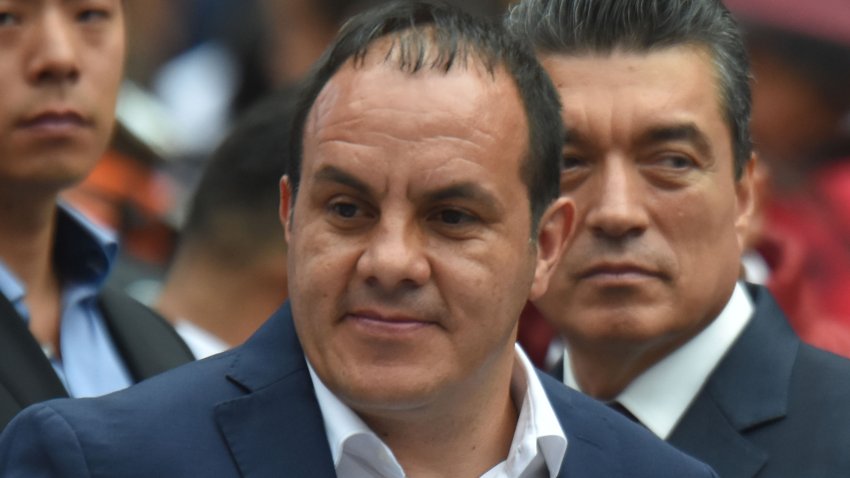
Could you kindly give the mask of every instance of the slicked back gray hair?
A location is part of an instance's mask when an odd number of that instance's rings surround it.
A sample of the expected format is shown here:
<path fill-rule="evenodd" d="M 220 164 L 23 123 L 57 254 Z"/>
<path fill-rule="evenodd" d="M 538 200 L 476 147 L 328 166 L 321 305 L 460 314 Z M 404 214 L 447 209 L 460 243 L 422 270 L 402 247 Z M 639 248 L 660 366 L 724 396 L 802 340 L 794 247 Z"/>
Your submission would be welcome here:
<path fill-rule="evenodd" d="M 750 69 L 747 53 L 738 24 L 720 0 L 524 0 L 511 8 L 506 17 L 507 27 L 516 34 L 529 39 L 538 54 L 557 54 L 576 55 L 609 54 L 616 50 L 640 53 L 683 45 L 693 45 L 707 49 L 713 59 L 719 87 L 719 99 L 731 132 L 735 163 L 735 176 L 739 178 L 751 155 L 752 147 L 749 129 L 751 108 Z"/>

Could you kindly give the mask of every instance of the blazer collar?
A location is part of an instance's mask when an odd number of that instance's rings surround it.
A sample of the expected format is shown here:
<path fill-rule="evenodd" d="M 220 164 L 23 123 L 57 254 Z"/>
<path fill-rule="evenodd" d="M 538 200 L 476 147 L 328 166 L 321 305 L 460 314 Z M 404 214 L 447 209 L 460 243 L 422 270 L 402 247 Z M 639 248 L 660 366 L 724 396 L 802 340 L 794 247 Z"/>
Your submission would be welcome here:
<path fill-rule="evenodd" d="M 243 476 L 247 478 L 278 477 L 284 469 L 290 476 L 335 477 L 335 472 L 320 410 L 317 403 L 301 347 L 294 328 L 288 301 L 248 342 L 236 351 L 226 378 L 245 390 L 245 395 L 215 405 L 215 416 L 220 429 Z"/>
<path fill-rule="evenodd" d="M 785 416 L 788 408 L 788 389 L 800 342 L 788 324 L 783 313 L 766 289 L 749 285 L 748 289 L 756 305 L 755 316 L 714 372 L 709 382 L 709 391 L 728 418 L 732 426 L 740 431 Z"/>
<path fill-rule="evenodd" d="M 567 450 L 558 477 L 589 476 L 622 477 L 628 476 L 619 465 L 619 460 L 611 460 L 611 454 L 620 448 L 620 444 L 615 442 L 617 434 L 604 416 L 592 413 L 593 407 L 578 405 L 577 401 L 590 401 L 591 399 L 565 386 L 560 382 L 541 372 L 539 376 L 549 399 L 567 438 Z"/>
<path fill-rule="evenodd" d="M 756 306 L 755 316 L 712 374 L 704 389 L 691 406 L 669 439 L 671 443 L 708 461 L 721 476 L 754 476 L 769 458 L 767 452 L 749 441 L 744 433 L 763 424 L 785 417 L 787 413 L 789 397 L 788 385 L 800 342 L 792 331 L 779 307 L 763 287 L 747 285 Z"/>

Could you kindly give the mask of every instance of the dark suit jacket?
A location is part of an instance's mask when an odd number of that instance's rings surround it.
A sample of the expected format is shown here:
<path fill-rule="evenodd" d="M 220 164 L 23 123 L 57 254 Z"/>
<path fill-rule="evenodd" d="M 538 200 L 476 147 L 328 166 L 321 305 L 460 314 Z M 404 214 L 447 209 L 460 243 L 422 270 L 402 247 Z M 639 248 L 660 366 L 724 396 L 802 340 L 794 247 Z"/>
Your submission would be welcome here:
<path fill-rule="evenodd" d="M 149 309 L 119 291 L 106 288 L 99 294 L 99 304 L 111 336 L 133 379 L 139 381 L 194 359 L 191 353 L 170 325 Z M 67 397 L 67 393 L 48 360 L 13 307 L 4 296 L 0 293 L 0 432 L 14 416 L 26 406 L 52 398 Z"/>
<path fill-rule="evenodd" d="M 802 343 L 789 326 L 783 313 L 765 288 L 747 285 L 755 306 L 754 317 L 719 364 L 668 439 L 670 443 L 712 466 L 722 478 L 819 478 L 850 477 L 850 361 Z M 563 368 L 553 371 L 563 379 Z"/>
<path fill-rule="evenodd" d="M 123 391 L 95 399 L 52 401 L 29 408 L 15 419 L 0 438 L 0 476 L 7 478 L 72 477 L 220 477 L 334 477 L 335 473 L 321 415 L 303 353 L 294 330 L 288 304 L 279 311 L 242 347 L 178 368 Z M 542 381 L 569 439 L 561 477 L 640 478 L 715 476 L 708 467 L 689 458 L 596 401 L 571 391 L 548 376 Z"/>

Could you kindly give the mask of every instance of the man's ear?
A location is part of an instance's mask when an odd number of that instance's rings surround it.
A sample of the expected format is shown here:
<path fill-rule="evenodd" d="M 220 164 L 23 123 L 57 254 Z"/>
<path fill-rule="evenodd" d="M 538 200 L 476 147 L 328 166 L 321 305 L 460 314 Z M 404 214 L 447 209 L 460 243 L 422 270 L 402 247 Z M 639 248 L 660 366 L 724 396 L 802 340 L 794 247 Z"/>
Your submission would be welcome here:
<path fill-rule="evenodd" d="M 284 229 L 286 243 L 290 244 L 290 235 L 291 219 L 293 203 L 292 192 L 289 181 L 288 176 L 284 175 L 280 181 L 280 197 L 279 218 Z"/>
<path fill-rule="evenodd" d="M 737 201 L 737 215 L 735 221 L 735 226 L 739 247 L 742 252 L 751 247 L 760 234 L 761 196 L 766 193 L 765 188 L 767 177 L 767 173 L 763 166 L 759 164 L 757 155 L 754 151 L 741 173 L 741 177 L 736 181 L 735 190 Z"/>
<path fill-rule="evenodd" d="M 529 299 L 535 300 L 544 294 L 548 287 L 550 279 L 557 265 L 565 251 L 574 230 L 575 218 L 575 206 L 572 200 L 564 197 L 560 197 L 549 206 L 541 218 L 538 229 L 537 244 L 537 260 L 535 272 Z"/>

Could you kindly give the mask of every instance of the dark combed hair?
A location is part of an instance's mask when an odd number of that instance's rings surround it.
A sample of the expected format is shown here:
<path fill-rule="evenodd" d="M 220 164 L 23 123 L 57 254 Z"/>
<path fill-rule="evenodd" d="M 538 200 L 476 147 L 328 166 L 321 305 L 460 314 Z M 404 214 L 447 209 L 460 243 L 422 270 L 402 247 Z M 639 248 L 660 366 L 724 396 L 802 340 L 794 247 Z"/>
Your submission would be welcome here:
<path fill-rule="evenodd" d="M 749 128 L 751 109 L 750 69 L 747 53 L 738 24 L 720 0 L 524 0 L 511 8 L 506 16 L 507 27 L 518 35 L 528 38 L 538 53 L 576 55 L 609 54 L 617 50 L 640 53 L 683 45 L 690 45 L 705 48 L 712 56 L 719 86 L 719 99 L 731 132 L 736 178 L 740 176 L 751 155 L 752 145 Z"/>
<path fill-rule="evenodd" d="M 295 97 L 293 91 L 283 90 L 263 99 L 240 118 L 213 154 L 194 193 L 182 231 L 181 248 L 200 245 L 211 248 L 222 255 L 223 260 L 243 261 L 247 258 L 265 253 L 268 247 L 283 247 L 283 234 L 278 214 L 279 196 L 279 180 L 285 173 L 290 151 L 289 133 L 293 114 Z"/>
<path fill-rule="evenodd" d="M 341 24 L 349 17 L 390 2 L 392 0 L 314 0 L 319 11 L 327 18 L 334 23 Z M 504 3 L 500 0 L 444 0 L 445 3 L 456 6 L 473 15 L 497 18 L 503 14 L 505 7 Z"/>
<path fill-rule="evenodd" d="M 527 186 L 531 205 L 532 223 L 535 228 L 544 210 L 559 194 L 558 162 L 562 152 L 564 131 L 560 116 L 560 103 L 557 91 L 536 59 L 529 45 L 513 36 L 497 21 L 472 16 L 454 7 L 426 2 L 395 2 L 353 17 L 346 24 L 303 85 L 294 118 L 292 134 L 292 152 L 288 175 L 294 198 L 298 192 L 306 121 L 317 97 L 336 72 L 350 60 L 355 68 L 360 67 L 373 42 L 388 37 L 393 43 L 386 57 L 386 62 L 395 62 L 400 70 L 414 75 L 423 70 L 443 72 L 465 67 L 471 63 L 482 65 L 493 75 L 500 66 L 510 75 L 518 89 L 528 121 L 528 157 L 522 159 L 521 178 Z"/>

